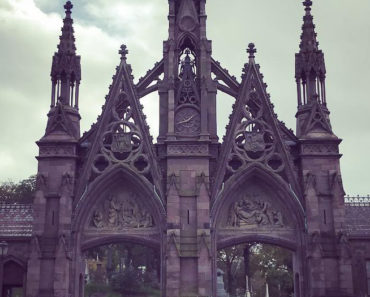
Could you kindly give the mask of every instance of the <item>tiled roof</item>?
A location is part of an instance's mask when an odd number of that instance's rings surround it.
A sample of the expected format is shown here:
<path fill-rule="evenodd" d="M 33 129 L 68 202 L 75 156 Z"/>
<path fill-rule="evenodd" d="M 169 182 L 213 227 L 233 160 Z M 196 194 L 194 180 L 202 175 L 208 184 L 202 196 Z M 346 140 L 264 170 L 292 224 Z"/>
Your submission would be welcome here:
<path fill-rule="evenodd" d="M 349 232 L 350 236 L 370 237 L 370 201 L 369 197 L 355 197 L 351 198 L 347 197 L 346 199 L 345 210 L 346 217 L 345 218 L 346 225 Z"/>
<path fill-rule="evenodd" d="M 31 237 L 32 233 L 33 212 L 31 204 L 5 204 L 1 203 L 0 206 L 0 237 Z"/>

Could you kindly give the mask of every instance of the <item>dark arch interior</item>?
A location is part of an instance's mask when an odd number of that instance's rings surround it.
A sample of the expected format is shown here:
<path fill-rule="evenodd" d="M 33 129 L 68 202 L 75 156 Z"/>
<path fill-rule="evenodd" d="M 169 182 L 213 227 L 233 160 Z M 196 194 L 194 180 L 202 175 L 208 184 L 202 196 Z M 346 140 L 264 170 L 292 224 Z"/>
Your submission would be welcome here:
<path fill-rule="evenodd" d="M 85 260 L 84 283 L 84 296 L 105 296 L 116 297 L 125 296 L 129 297 L 134 296 L 139 297 L 160 296 L 160 252 L 158 248 L 128 241 L 120 241 L 122 242 L 111 243 L 93 247 L 84 250 Z"/>
<path fill-rule="evenodd" d="M 16 296 L 24 296 L 25 292 L 25 282 L 26 272 L 20 264 L 12 260 L 8 260 L 3 265 L 3 289 L 2 296 L 6 297 L 11 296 L 11 297 Z"/>

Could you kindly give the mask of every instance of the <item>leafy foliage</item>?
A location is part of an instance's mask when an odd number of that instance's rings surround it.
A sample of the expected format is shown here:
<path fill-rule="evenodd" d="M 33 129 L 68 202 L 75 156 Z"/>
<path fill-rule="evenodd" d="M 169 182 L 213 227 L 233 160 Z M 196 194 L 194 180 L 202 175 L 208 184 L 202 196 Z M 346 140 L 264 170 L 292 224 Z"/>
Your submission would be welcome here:
<path fill-rule="evenodd" d="M 142 288 L 141 287 L 141 283 L 140 281 L 141 277 L 141 272 L 133 268 L 129 268 L 127 269 L 126 269 L 122 272 L 117 274 L 112 277 L 112 282 L 111 282 L 113 290 L 117 292 L 128 293 L 133 293 L 140 292 Z"/>
<path fill-rule="evenodd" d="M 119 294 L 121 296 L 128 296 L 140 294 L 140 296 L 160 296 L 159 275 L 159 269 L 160 265 L 159 254 L 157 250 L 147 247 L 130 243 L 122 243 L 118 244 L 111 244 L 90 249 L 85 253 L 89 263 L 100 263 L 94 268 L 90 265 L 89 274 L 90 282 L 86 287 L 86 291 L 89 287 L 90 293 L 99 293 L 99 290 L 92 292 L 95 284 L 108 284 L 109 290 L 105 291 Z"/>
<path fill-rule="evenodd" d="M 229 247 L 218 251 L 218 267 L 225 272 L 224 281 L 226 291 L 232 296 L 244 295 L 246 284 L 245 277 L 246 273 L 245 264 L 249 266 L 247 269 L 250 279 L 250 283 L 254 297 L 264 297 L 266 290 L 266 281 L 269 287 L 270 296 L 292 296 L 293 292 L 293 283 L 292 256 L 291 252 L 285 249 L 275 246 L 260 244 L 248 245 L 249 249 L 249 258 L 246 263 L 244 256 L 246 244 Z"/>
<path fill-rule="evenodd" d="M 32 203 L 34 194 L 36 189 L 36 175 L 33 175 L 28 178 L 20 181 L 17 183 L 10 181 L 4 182 L 0 184 L 0 202 L 5 203 L 22 203 L 27 204 Z"/>

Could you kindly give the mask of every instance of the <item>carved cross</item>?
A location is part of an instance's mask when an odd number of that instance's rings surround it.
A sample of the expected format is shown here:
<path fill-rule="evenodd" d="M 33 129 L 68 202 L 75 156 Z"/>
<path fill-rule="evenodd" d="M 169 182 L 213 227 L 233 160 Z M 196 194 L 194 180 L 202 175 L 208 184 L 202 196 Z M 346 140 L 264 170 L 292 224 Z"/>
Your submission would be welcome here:
<path fill-rule="evenodd" d="M 256 56 L 254 55 L 257 51 L 255 47 L 254 43 L 249 43 L 247 51 L 248 55 L 249 53 L 249 58 L 253 58 Z"/>
<path fill-rule="evenodd" d="M 66 14 L 71 14 L 71 10 L 73 7 L 72 3 L 70 2 L 72 1 L 67 1 L 65 5 L 64 6 L 65 10 L 66 8 Z"/>
<path fill-rule="evenodd" d="M 124 44 L 122 44 L 120 48 L 119 53 L 121 55 L 121 59 L 126 59 L 126 55 L 128 54 L 127 46 Z"/>

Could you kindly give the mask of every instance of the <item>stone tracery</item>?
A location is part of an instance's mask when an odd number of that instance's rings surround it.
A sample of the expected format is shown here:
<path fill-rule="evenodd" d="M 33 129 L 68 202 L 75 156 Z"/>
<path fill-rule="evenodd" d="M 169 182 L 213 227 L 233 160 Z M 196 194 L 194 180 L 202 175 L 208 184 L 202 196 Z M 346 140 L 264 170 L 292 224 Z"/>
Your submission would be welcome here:
<path fill-rule="evenodd" d="M 265 120 L 264 116 L 266 113 L 265 108 L 256 89 L 252 84 L 250 87 L 248 95 L 242 108 L 242 117 L 240 121 L 237 125 L 234 134 L 234 141 L 228 163 L 227 168 L 230 173 L 234 173 L 245 167 L 247 163 L 258 162 L 265 164 L 268 168 L 277 173 L 279 173 L 283 171 L 285 167 L 283 160 L 277 147 L 277 143 L 271 125 Z"/>
<path fill-rule="evenodd" d="M 101 173 L 111 165 L 119 163 L 123 164 L 127 164 L 136 171 L 142 174 L 148 174 L 150 167 L 148 159 L 143 149 L 143 138 L 140 130 L 136 124 L 132 112 L 132 108 L 125 92 L 121 91 L 114 103 L 111 114 L 112 114 L 112 121 L 107 127 L 100 140 L 101 146 L 100 153 L 96 156 L 92 167 L 94 172 L 97 174 Z"/>

